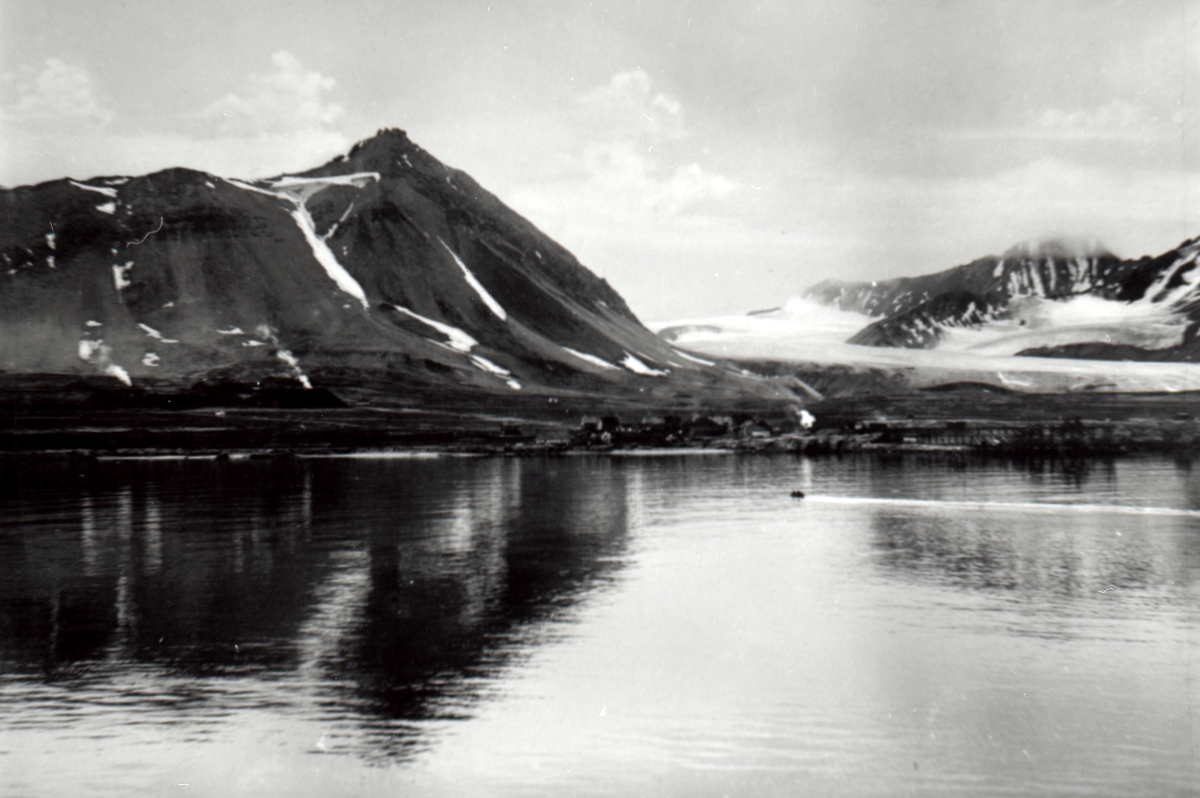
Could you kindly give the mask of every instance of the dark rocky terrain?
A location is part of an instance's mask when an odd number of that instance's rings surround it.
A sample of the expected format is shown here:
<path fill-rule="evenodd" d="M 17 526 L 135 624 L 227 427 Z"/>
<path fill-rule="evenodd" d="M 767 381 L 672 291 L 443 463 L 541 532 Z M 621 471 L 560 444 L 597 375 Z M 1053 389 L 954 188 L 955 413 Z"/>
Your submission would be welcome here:
<path fill-rule="evenodd" d="M 147 176 L 61 180 L 0 192 L 0 393 L 6 407 L 28 413 L 45 406 L 182 409 L 210 406 L 297 408 L 345 406 L 437 407 L 451 396 L 456 406 L 540 407 L 560 401 L 688 410 L 742 406 L 780 407 L 799 400 L 792 384 L 764 378 L 678 350 L 643 327 L 617 293 L 564 249 L 461 172 L 445 166 L 396 130 L 386 130 L 318 169 L 268 180 L 239 181 L 179 167 Z"/>

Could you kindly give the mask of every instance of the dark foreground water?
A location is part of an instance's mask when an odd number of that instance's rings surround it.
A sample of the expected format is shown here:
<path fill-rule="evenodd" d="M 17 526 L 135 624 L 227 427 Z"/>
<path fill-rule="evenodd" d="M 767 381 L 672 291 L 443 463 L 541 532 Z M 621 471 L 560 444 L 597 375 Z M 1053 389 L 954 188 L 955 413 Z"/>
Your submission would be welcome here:
<path fill-rule="evenodd" d="M 1150 459 L 1062 468 L 962 462 L 948 457 L 832 460 L 696 455 L 614 458 L 67 462 L 9 464 L 0 476 L 0 788 L 1 796 L 475 795 L 852 796 L 892 795 L 1171 796 L 1197 790 L 1200 741 L 1200 463 Z"/>

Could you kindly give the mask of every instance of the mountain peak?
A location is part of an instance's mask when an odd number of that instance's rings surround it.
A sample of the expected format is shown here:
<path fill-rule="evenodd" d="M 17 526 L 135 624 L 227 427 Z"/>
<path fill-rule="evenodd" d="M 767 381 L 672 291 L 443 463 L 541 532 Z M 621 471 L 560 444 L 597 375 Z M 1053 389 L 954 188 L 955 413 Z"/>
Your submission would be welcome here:
<path fill-rule="evenodd" d="M 689 408 L 706 395 L 722 402 L 792 402 L 790 390 L 686 356 L 642 326 L 616 292 L 564 249 L 462 172 L 450 168 L 412 142 L 403 130 L 386 129 L 354 146 L 349 153 L 308 172 L 255 181 L 224 179 L 181 167 L 142 177 L 66 180 L 0 193 L 0 370 L 16 374 L 102 374 L 130 385 L 187 386 L 201 380 L 252 385 L 280 377 L 303 388 L 338 389 L 355 401 L 413 404 L 452 394 L 543 408 L 566 396 Z"/>
<path fill-rule="evenodd" d="M 347 167 L 353 172 L 376 172 L 385 177 L 398 177 L 413 170 L 428 171 L 447 171 L 447 167 L 412 141 L 404 130 L 397 128 L 380 129 L 374 136 L 357 142 L 346 155 L 337 157 L 327 164 L 314 170 L 310 174 L 346 171 Z"/>
<path fill-rule="evenodd" d="M 349 159 L 367 153 L 372 153 L 382 150 L 399 153 L 415 146 L 409 138 L 405 130 L 398 128 L 381 128 L 374 136 L 357 142 L 348 153 Z"/>

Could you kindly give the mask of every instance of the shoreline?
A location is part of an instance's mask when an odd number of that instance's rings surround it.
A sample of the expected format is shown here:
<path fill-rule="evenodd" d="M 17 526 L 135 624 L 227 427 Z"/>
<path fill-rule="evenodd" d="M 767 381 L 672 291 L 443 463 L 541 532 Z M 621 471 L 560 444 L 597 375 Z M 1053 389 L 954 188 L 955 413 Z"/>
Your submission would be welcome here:
<path fill-rule="evenodd" d="M 242 462 L 255 460 L 300 459 L 418 460 L 438 458 L 545 457 L 599 456 L 604 457 L 666 457 L 783 455 L 813 459 L 858 455 L 937 454 L 1015 460 L 1101 460 L 1150 454 L 1171 454 L 1200 458 L 1200 442 L 1193 439 L 1130 439 L 1107 445 L 1074 444 L 1026 446 L 1017 441 L 1002 441 L 981 445 L 878 440 L 875 435 L 786 435 L 748 439 L 732 438 L 670 446 L 616 445 L 575 445 L 560 438 L 526 440 L 508 443 L 499 441 L 351 447 L 335 445 L 240 447 L 236 446 L 168 448 L 131 446 L 30 448 L 0 448 L 0 461 L 33 458 L 63 458 L 89 462 L 186 461 Z"/>
<path fill-rule="evenodd" d="M 950 393 L 829 398 L 803 407 L 785 407 L 767 411 L 617 409 L 577 402 L 527 407 L 446 404 L 442 407 L 353 407 L 309 409 L 214 407 L 180 410 L 12 405 L 0 408 L 0 458 L 48 455 L 93 459 L 152 457 L 231 459 L 286 457 L 412 458 L 445 455 L 478 456 L 554 456 L 584 453 L 632 456 L 741 453 L 748 454 L 789 453 L 815 457 L 853 453 L 950 453 L 1015 458 L 1106 458 L 1149 452 L 1200 455 L 1200 395 L 1110 396 L 1072 402 L 1061 396 L 1029 397 L 960 390 Z"/>

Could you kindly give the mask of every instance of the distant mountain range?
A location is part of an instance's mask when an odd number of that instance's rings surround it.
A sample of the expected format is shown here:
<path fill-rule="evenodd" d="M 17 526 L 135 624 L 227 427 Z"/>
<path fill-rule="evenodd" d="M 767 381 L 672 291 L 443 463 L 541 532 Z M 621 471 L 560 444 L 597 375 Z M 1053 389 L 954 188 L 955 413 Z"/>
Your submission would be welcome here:
<path fill-rule="evenodd" d="M 1200 361 L 1200 237 L 1156 257 L 1125 261 L 1098 247 L 1054 242 L 1016 247 L 998 257 L 990 256 L 935 274 L 873 282 L 824 281 L 808 289 L 803 296 L 839 309 L 879 317 L 848 339 L 847 343 L 869 346 L 931 349 L 945 347 L 982 353 L 1110 360 L 1173 361 Z"/>
<path fill-rule="evenodd" d="M 1200 241 L 1197 237 L 1157 257 L 1125 261 L 1098 247 L 1055 242 L 1022 246 L 935 274 L 871 282 L 824 281 L 780 307 L 740 316 L 682 319 L 657 323 L 654 328 L 662 338 L 695 351 L 754 364 L 794 364 L 796 376 L 831 395 L 879 390 L 920 389 L 964 381 L 1022 393 L 1100 392 L 1141 393 L 1200 391 Z M 856 384 L 850 379 L 883 375 L 883 382 Z M 825 375 L 845 374 L 838 386 L 825 386 Z M 770 367 L 750 365 L 751 370 L 770 374 Z"/>
<path fill-rule="evenodd" d="M 443 165 L 398 130 L 385 130 L 327 164 L 304 173 L 248 182 L 178 167 L 147 176 L 65 179 L 0 192 L 0 368 L 8 377 L 43 374 L 101 375 L 139 389 L 162 390 L 199 383 L 323 388 L 355 401 L 386 404 L 447 391 L 487 396 L 618 396 L 660 406 L 709 400 L 795 399 L 789 387 L 680 350 L 644 328 L 619 295 L 560 246 L 461 172 Z"/>

